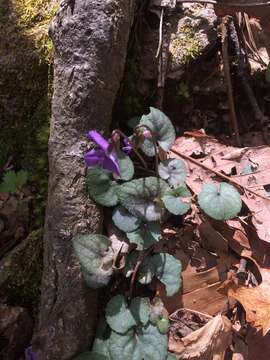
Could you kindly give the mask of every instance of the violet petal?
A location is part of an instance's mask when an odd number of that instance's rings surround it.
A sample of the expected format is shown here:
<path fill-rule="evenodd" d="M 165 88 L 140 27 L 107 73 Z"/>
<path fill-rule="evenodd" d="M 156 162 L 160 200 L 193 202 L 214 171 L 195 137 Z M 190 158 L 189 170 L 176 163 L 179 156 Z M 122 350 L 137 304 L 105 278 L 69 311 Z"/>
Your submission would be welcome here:
<path fill-rule="evenodd" d="M 105 156 L 105 152 L 102 150 L 93 149 L 91 150 L 85 154 L 85 161 L 87 165 L 87 166 L 92 167 L 97 165 L 101 165 L 103 163 Z"/>
<path fill-rule="evenodd" d="M 130 142 L 127 138 L 124 138 L 123 140 L 124 146 L 122 147 L 122 151 L 127 155 L 129 155 L 130 154 L 132 150 L 132 146 Z"/>
<path fill-rule="evenodd" d="M 25 349 L 25 360 L 38 360 L 38 356 L 37 353 L 32 350 L 32 346 L 31 346 Z"/>
<path fill-rule="evenodd" d="M 109 143 L 102 135 L 95 130 L 91 130 L 93 131 L 89 131 L 88 136 L 88 137 L 96 143 L 102 150 L 107 151 L 109 147 L 110 144 Z"/>
<path fill-rule="evenodd" d="M 103 166 L 103 168 L 110 171 L 114 173 L 118 176 L 120 176 L 120 168 L 116 153 L 112 152 L 104 157 Z"/>

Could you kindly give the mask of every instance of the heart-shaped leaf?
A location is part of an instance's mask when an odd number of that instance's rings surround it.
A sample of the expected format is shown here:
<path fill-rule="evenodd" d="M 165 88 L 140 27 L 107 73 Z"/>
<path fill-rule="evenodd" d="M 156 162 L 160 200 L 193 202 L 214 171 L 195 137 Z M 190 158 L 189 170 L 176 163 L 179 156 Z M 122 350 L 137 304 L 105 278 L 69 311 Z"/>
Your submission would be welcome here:
<path fill-rule="evenodd" d="M 147 115 L 143 115 L 140 122 L 140 125 L 145 125 L 150 128 L 153 133 L 158 144 L 164 151 L 168 151 L 174 143 L 175 139 L 175 131 L 173 126 L 169 118 L 162 112 L 156 108 L 150 107 L 150 113 Z M 146 138 L 143 143 L 141 147 L 144 153 L 148 156 L 155 156 L 155 149 L 153 143 L 152 138 Z"/>
<path fill-rule="evenodd" d="M 131 232 L 137 229 L 141 224 L 141 220 L 137 217 L 131 214 L 127 209 L 122 206 L 119 206 L 114 209 L 112 216 L 112 219 L 115 225 L 121 230 L 125 232 Z"/>
<path fill-rule="evenodd" d="M 178 292 L 180 288 L 181 284 L 181 279 L 180 275 L 182 269 L 181 262 L 171 255 L 163 253 L 161 253 L 153 256 L 150 260 L 155 267 L 155 276 L 166 286 L 166 290 L 167 296 L 171 296 Z"/>
<path fill-rule="evenodd" d="M 97 234 L 93 234 L 89 235 L 76 235 L 73 239 L 73 245 L 76 253 L 80 261 L 84 277 L 88 286 L 94 288 L 98 288 L 107 285 L 109 281 L 112 274 L 113 253 L 110 247 L 110 240 L 105 236 Z"/>
<path fill-rule="evenodd" d="M 136 325 L 136 321 L 133 316 L 130 310 L 127 306 L 125 299 L 122 295 L 118 295 L 114 297 L 108 302 L 106 309 L 106 320 L 112 330 L 122 334 L 126 333 L 130 328 Z"/>
<path fill-rule="evenodd" d="M 129 156 L 126 155 L 122 152 L 121 151 L 119 155 L 118 153 L 118 158 L 120 169 L 121 179 L 127 181 L 131 180 L 134 174 L 134 166 L 132 161 Z"/>
<path fill-rule="evenodd" d="M 192 195 L 185 185 L 182 186 L 176 189 L 173 189 L 167 192 L 165 196 L 162 197 L 162 201 L 163 201 L 165 206 L 169 212 L 175 215 L 182 215 L 186 213 L 190 208 L 190 204 L 189 202 L 185 202 L 182 198 L 189 197 Z"/>
<path fill-rule="evenodd" d="M 130 360 L 165 360 L 167 356 L 167 350 L 168 342 L 167 335 L 160 333 L 157 328 L 150 323 L 149 322 L 146 326 L 130 330 L 123 335 L 119 334 L 115 332 L 112 332 L 109 342 L 110 342 L 110 353 L 112 360 L 117 360 L 121 359 Z"/>
<path fill-rule="evenodd" d="M 161 178 L 167 181 L 171 185 L 175 187 L 185 182 L 187 173 L 186 166 L 183 160 L 179 159 L 168 159 L 170 160 L 166 160 L 159 164 L 158 171 Z"/>
<path fill-rule="evenodd" d="M 232 185 L 225 183 L 220 183 L 219 185 L 211 184 L 205 184 L 202 189 L 202 190 L 198 196 L 198 201 L 199 205 L 204 212 L 211 217 L 217 220 L 227 220 L 232 218 L 236 216 L 240 212 L 242 205 L 242 201 L 240 195 L 236 189 Z"/>
<path fill-rule="evenodd" d="M 148 177 L 130 181 L 121 185 L 117 187 L 117 192 L 120 202 L 128 211 L 134 215 L 139 217 L 144 220 L 149 221 L 156 221 L 160 220 L 163 213 L 162 205 L 160 199 L 166 192 L 169 188 L 165 181 L 155 177 Z"/>
<path fill-rule="evenodd" d="M 91 198 L 95 200 L 99 204 L 106 206 L 115 206 L 118 202 L 117 191 L 117 186 L 116 182 L 112 181 L 111 173 L 99 167 L 89 168 L 87 172 L 87 186 L 88 192 Z"/>
<path fill-rule="evenodd" d="M 127 236 L 130 242 L 136 244 L 137 246 L 137 250 L 143 250 L 148 248 L 158 242 L 161 235 L 161 227 L 159 222 L 150 222 L 148 223 L 144 223 L 141 227 L 136 230 L 132 232 L 127 233 Z"/>
<path fill-rule="evenodd" d="M 137 325 L 141 324 L 146 325 L 149 320 L 150 314 L 150 302 L 148 298 L 142 297 L 137 297 L 133 299 L 132 299 L 130 307 L 131 312 L 133 316 L 136 321 Z"/>
<path fill-rule="evenodd" d="M 129 309 L 124 297 L 121 295 L 117 295 L 110 300 L 107 305 L 106 310 L 106 320 L 112 330 L 122 334 L 126 333 L 129 329 L 136 325 L 138 326 L 141 324 L 145 325 L 149 321 L 150 313 L 150 303 L 148 298 L 143 298 L 137 297 L 132 299 Z"/>

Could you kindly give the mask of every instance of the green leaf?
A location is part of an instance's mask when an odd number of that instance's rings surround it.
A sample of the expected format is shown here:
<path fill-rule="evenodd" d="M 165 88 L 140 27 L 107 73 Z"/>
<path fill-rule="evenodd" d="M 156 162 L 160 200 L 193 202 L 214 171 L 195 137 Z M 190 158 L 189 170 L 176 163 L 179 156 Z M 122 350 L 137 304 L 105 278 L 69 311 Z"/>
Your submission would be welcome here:
<path fill-rule="evenodd" d="M 150 261 L 152 262 L 155 267 L 155 276 L 166 286 L 166 290 L 167 296 L 171 296 L 178 292 L 180 288 L 181 282 L 181 278 L 180 276 L 182 267 L 181 266 L 181 262 L 171 255 L 163 253 L 157 254 L 152 257 Z"/>
<path fill-rule="evenodd" d="M 133 316 L 136 321 L 137 325 L 141 324 L 146 325 L 146 324 L 149 320 L 150 314 L 150 303 L 148 298 L 144 297 L 137 297 L 131 300 L 130 310 Z"/>
<path fill-rule="evenodd" d="M 189 211 L 190 207 L 190 203 L 185 202 L 181 199 L 183 198 L 192 196 L 190 192 L 185 185 L 184 185 L 180 187 L 179 188 L 168 191 L 165 196 L 162 197 L 162 201 L 163 201 L 165 206 L 169 212 L 175 215 L 182 215 Z"/>
<path fill-rule="evenodd" d="M 186 166 L 183 160 L 179 159 L 171 159 L 163 161 L 159 164 L 158 171 L 161 178 L 167 181 L 171 185 L 175 187 L 185 182 L 187 173 Z"/>
<path fill-rule="evenodd" d="M 175 131 L 173 126 L 169 118 L 162 112 L 156 108 L 150 107 L 150 113 L 147 115 L 143 115 L 140 122 L 140 125 L 145 125 L 152 130 L 159 145 L 163 150 L 167 151 L 171 148 L 174 143 L 175 139 Z M 144 153 L 148 156 L 155 156 L 155 151 L 152 139 L 145 139 L 142 145 L 142 149 Z"/>
<path fill-rule="evenodd" d="M 265 78 L 266 82 L 270 83 L 270 63 L 269 63 L 266 70 L 265 74 Z"/>
<path fill-rule="evenodd" d="M 168 185 L 162 180 L 158 178 L 154 177 L 148 177 L 146 178 L 136 179 L 118 186 L 117 191 L 120 203 L 132 214 L 141 218 L 147 221 L 156 221 L 160 220 L 163 213 L 162 205 L 160 199 L 165 194 L 168 189 Z"/>
<path fill-rule="evenodd" d="M 121 230 L 125 232 L 131 232 L 135 230 L 140 226 L 141 222 L 141 220 L 137 217 L 131 214 L 127 209 L 122 206 L 117 206 L 113 211 L 112 215 L 112 219 L 115 225 Z"/>
<path fill-rule="evenodd" d="M 105 236 L 97 234 L 92 234 L 90 235 L 76 235 L 73 239 L 73 245 L 76 253 L 80 261 L 82 269 L 83 274 L 86 282 L 89 287 L 94 288 L 98 288 L 107 285 L 109 281 L 112 274 L 112 270 L 113 256 L 112 250 L 109 248 L 110 244 L 110 240 Z"/>
<path fill-rule="evenodd" d="M 16 171 L 7 171 L 3 177 L 3 181 L 0 185 L 0 192 L 4 192 L 15 193 L 20 190 L 27 181 L 28 177 L 28 175 L 27 171 L 21 170 L 16 173 L 14 172 Z"/>
<path fill-rule="evenodd" d="M 177 360 L 177 358 L 173 353 L 169 352 L 168 351 L 168 355 L 166 360 Z"/>
<path fill-rule="evenodd" d="M 89 168 L 87 172 L 87 184 L 88 192 L 91 198 L 95 200 L 99 204 L 106 206 L 115 206 L 118 202 L 117 191 L 117 184 L 112 180 L 110 172 L 98 167 L 93 168 Z"/>
<path fill-rule="evenodd" d="M 167 352 L 168 340 L 166 335 L 160 333 L 156 327 L 149 323 L 147 326 L 135 329 L 137 330 L 132 329 L 123 335 L 112 332 L 110 339 L 110 353 L 112 360 L 117 360 L 121 359 L 130 360 L 165 360 L 167 356 Z"/>
<path fill-rule="evenodd" d="M 167 333 L 169 329 L 170 324 L 168 318 L 164 317 L 163 317 L 157 321 L 157 325 L 158 329 L 159 330 L 161 334 L 167 334 Z"/>
<path fill-rule="evenodd" d="M 202 189 L 202 190 L 198 196 L 198 201 L 199 205 L 204 212 L 211 217 L 217 220 L 227 220 L 232 218 L 236 216 L 240 212 L 242 205 L 242 201 L 240 195 L 236 189 L 232 185 L 225 183 L 220 183 L 218 186 L 214 184 L 205 184 Z"/>
<path fill-rule="evenodd" d="M 133 316 L 131 312 L 128 308 L 125 300 L 123 296 L 122 295 L 118 295 L 114 297 L 108 302 L 106 309 L 106 320 L 112 330 L 122 334 L 126 333 L 130 328 L 136 325 L 136 321 Z"/>
<path fill-rule="evenodd" d="M 159 222 L 148 222 L 150 223 L 145 223 L 138 229 L 132 232 L 130 232 L 126 234 L 130 242 L 136 244 L 137 246 L 137 250 L 143 250 L 148 248 L 158 242 L 160 238 L 161 234 L 161 227 Z"/>
<path fill-rule="evenodd" d="M 121 179 L 127 181 L 131 180 L 134 174 L 134 166 L 132 161 L 129 156 L 125 155 L 122 151 L 118 156 L 119 165 L 120 167 Z"/>

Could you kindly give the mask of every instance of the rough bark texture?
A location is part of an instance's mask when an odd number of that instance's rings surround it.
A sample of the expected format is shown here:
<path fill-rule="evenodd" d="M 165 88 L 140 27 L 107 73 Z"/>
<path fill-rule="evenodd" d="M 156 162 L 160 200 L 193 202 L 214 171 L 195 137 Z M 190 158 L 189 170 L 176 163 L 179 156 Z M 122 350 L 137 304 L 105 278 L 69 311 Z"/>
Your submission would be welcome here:
<path fill-rule="evenodd" d="M 97 309 L 97 291 L 86 288 L 82 279 L 78 262 L 74 254 L 71 240 L 75 233 L 91 233 L 100 231 L 102 216 L 100 209 L 87 197 L 85 189 L 85 166 L 83 157 L 87 144 L 86 135 L 89 129 L 107 130 L 110 124 L 112 109 L 123 73 L 129 33 L 133 18 L 134 0 L 72 0 L 63 2 L 51 28 L 51 33 L 55 46 L 54 90 L 52 106 L 52 118 L 49 145 L 49 156 L 50 168 L 49 191 L 44 242 L 44 271 L 42 287 L 42 296 L 38 328 L 34 337 L 33 348 L 38 351 L 39 360 L 72 359 L 74 355 L 88 348 L 93 338 Z"/>

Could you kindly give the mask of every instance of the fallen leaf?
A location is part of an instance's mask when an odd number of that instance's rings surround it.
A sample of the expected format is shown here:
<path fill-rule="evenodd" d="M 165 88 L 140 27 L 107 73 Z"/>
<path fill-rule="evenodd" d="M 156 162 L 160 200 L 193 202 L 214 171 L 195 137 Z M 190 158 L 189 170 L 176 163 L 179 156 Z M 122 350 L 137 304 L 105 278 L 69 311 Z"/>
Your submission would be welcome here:
<path fill-rule="evenodd" d="M 244 287 L 242 286 L 238 287 L 232 280 L 228 286 L 228 296 L 232 297 L 241 303 L 246 312 L 246 320 L 254 327 L 258 329 L 262 329 L 263 337 L 270 329 L 270 269 L 260 269 L 262 278 L 262 282 L 259 286 L 251 288 Z"/>
<path fill-rule="evenodd" d="M 219 314 L 201 328 L 180 339 L 173 336 L 173 334 L 169 336 L 169 351 L 173 352 L 178 359 L 201 360 L 199 359 L 212 360 L 223 360 L 226 350 L 231 343 L 232 335 L 232 330 L 231 322 L 225 317 Z"/>
<path fill-rule="evenodd" d="M 239 184 L 242 189 L 242 199 L 250 211 L 252 223 L 257 232 L 258 237 L 265 242 L 270 243 L 270 196 L 268 199 L 265 187 L 270 184 L 270 167 L 269 163 L 270 155 L 270 146 L 247 147 L 240 149 L 220 143 L 210 137 L 204 145 L 204 156 L 198 160 L 202 165 L 197 164 L 185 158 L 188 169 L 187 184 L 196 195 L 200 192 L 204 183 L 217 183 L 224 180 L 221 179 L 217 180 L 217 176 L 211 169 L 222 174 L 229 175 L 235 184 Z M 200 142 L 195 138 L 188 138 L 184 136 L 176 140 L 173 150 L 187 156 L 191 157 L 195 149 L 201 148 Z M 241 174 L 244 168 L 251 163 L 258 164 L 258 171 L 247 174 Z M 170 158 L 182 158 L 171 151 Z M 235 170 L 237 175 L 232 175 Z"/>

